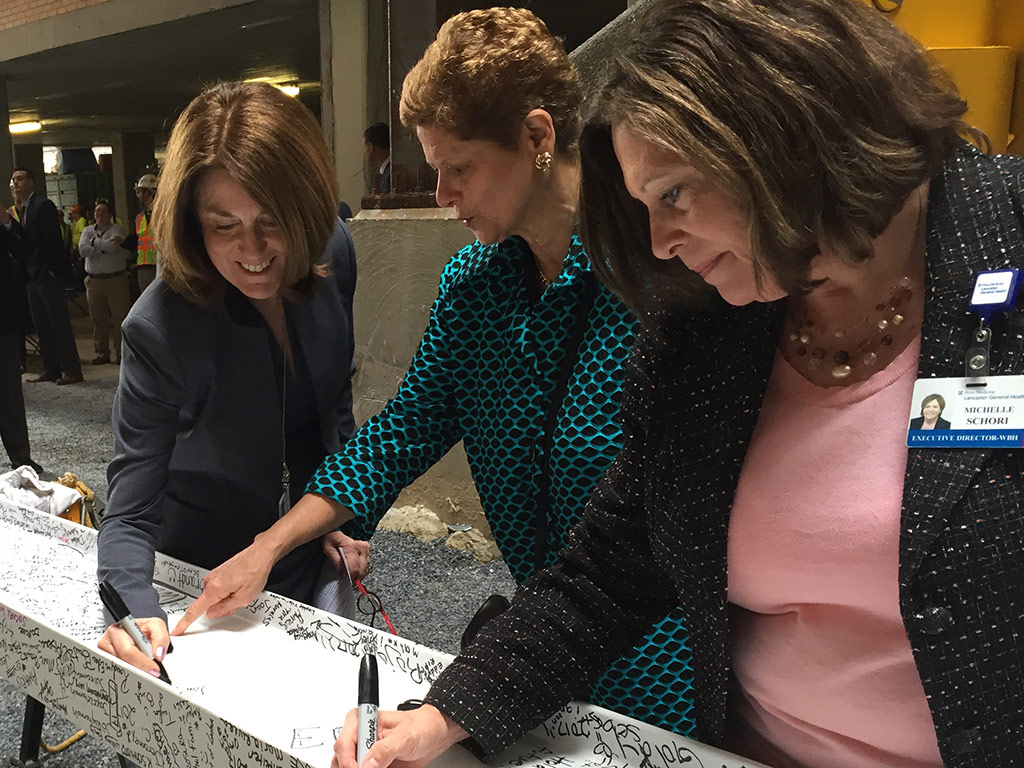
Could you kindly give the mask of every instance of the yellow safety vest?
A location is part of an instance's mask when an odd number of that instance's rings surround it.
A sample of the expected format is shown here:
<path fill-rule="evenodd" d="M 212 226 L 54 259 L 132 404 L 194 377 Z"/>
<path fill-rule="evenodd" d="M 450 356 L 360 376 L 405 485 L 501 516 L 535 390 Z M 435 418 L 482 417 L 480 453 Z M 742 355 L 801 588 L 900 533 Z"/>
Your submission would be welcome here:
<path fill-rule="evenodd" d="M 137 255 L 137 265 L 157 265 L 157 250 L 155 242 L 150 233 L 150 226 L 144 212 L 137 215 L 136 226 L 136 232 L 138 236 Z"/>
<path fill-rule="evenodd" d="M 84 216 L 83 216 L 71 224 L 72 246 L 77 249 L 79 246 L 81 235 L 88 224 Z"/>

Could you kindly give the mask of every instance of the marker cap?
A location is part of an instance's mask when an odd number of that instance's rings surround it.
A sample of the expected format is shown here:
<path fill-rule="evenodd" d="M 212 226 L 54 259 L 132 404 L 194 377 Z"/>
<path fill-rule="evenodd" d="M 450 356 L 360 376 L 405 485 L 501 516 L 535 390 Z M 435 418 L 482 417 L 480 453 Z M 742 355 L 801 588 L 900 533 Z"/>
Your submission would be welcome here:
<path fill-rule="evenodd" d="M 371 704 L 375 706 L 379 704 L 378 677 L 377 661 L 373 654 L 367 654 L 362 657 L 360 668 L 358 684 L 358 704 Z"/>

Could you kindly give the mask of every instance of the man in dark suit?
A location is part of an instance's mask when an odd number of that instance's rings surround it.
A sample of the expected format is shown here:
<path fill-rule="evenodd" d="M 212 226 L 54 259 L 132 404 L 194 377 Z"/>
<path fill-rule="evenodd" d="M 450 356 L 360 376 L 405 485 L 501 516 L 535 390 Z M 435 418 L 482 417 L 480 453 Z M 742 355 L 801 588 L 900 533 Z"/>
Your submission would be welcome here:
<path fill-rule="evenodd" d="M 61 238 L 56 207 L 43 195 L 35 194 L 35 181 L 32 172 L 23 168 L 15 168 L 11 178 L 11 187 L 18 199 L 25 201 L 20 223 L 12 219 L 6 211 L 0 213 L 0 221 L 13 241 L 27 240 L 28 253 L 23 264 L 28 281 L 29 306 L 39 341 L 45 371 L 31 382 L 53 381 L 60 385 L 77 383 L 83 380 L 81 366 L 70 323 L 64 286 L 70 279 L 70 260 Z"/>
<path fill-rule="evenodd" d="M 390 128 L 384 123 L 377 123 L 368 127 L 364 132 L 364 148 L 368 164 L 373 173 L 373 187 L 370 191 L 375 194 L 389 194 L 391 190 Z"/>
<path fill-rule="evenodd" d="M 21 356 L 24 346 L 24 282 L 22 278 L 22 258 L 28 255 L 27 240 L 15 241 L 6 227 L 0 225 L 0 437 L 12 467 L 28 465 L 42 472 L 42 468 L 31 459 L 26 416 L 21 377 Z"/>

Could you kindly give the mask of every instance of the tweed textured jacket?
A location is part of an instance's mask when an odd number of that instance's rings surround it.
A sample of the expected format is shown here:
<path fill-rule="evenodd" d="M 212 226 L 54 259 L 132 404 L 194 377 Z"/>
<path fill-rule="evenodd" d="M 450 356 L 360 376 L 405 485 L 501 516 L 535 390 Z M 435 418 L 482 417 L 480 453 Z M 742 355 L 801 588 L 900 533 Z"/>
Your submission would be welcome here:
<path fill-rule="evenodd" d="M 623 398 L 624 449 L 597 490 L 560 563 L 533 579 L 510 611 L 483 628 L 474 647 L 446 668 L 427 698 L 464 727 L 484 753 L 495 753 L 555 711 L 580 677 L 588 679 L 667 605 L 680 601 L 692 635 L 698 739 L 722 745 L 730 674 L 726 550 L 730 508 L 771 369 L 785 311 L 784 301 L 664 319 L 659 334 L 642 334 L 630 355 Z M 957 768 L 1024 764 L 1024 451 L 915 449 L 909 451 L 903 496 L 899 575 L 901 613 L 931 710 L 944 764 Z M 925 312 L 919 368 L 921 377 L 963 377 L 966 343 L 977 320 L 966 311 L 975 270 L 1024 265 L 1024 158 L 986 157 L 964 144 L 932 181 L 928 208 Z M 1019 310 L 993 322 L 992 374 L 1024 374 L 1024 314 Z"/>

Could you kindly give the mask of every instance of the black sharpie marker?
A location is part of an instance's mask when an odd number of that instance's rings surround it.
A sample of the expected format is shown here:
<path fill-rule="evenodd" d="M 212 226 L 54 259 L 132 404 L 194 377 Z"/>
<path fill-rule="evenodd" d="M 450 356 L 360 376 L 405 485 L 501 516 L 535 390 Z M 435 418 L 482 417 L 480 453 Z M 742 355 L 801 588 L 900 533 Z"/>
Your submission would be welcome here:
<path fill-rule="evenodd" d="M 367 752 L 377 740 L 377 722 L 379 700 L 378 677 L 376 658 L 373 654 L 367 654 L 362 657 L 358 681 L 358 717 L 357 750 L 357 764 L 361 766 Z"/>
<path fill-rule="evenodd" d="M 118 624 L 129 634 L 137 648 L 149 657 L 153 658 L 152 646 L 144 635 L 119 594 L 113 586 L 106 580 L 99 583 L 99 594 L 104 606 Z M 160 672 L 159 679 L 168 684 L 172 684 L 162 663 L 156 660 Z"/>

